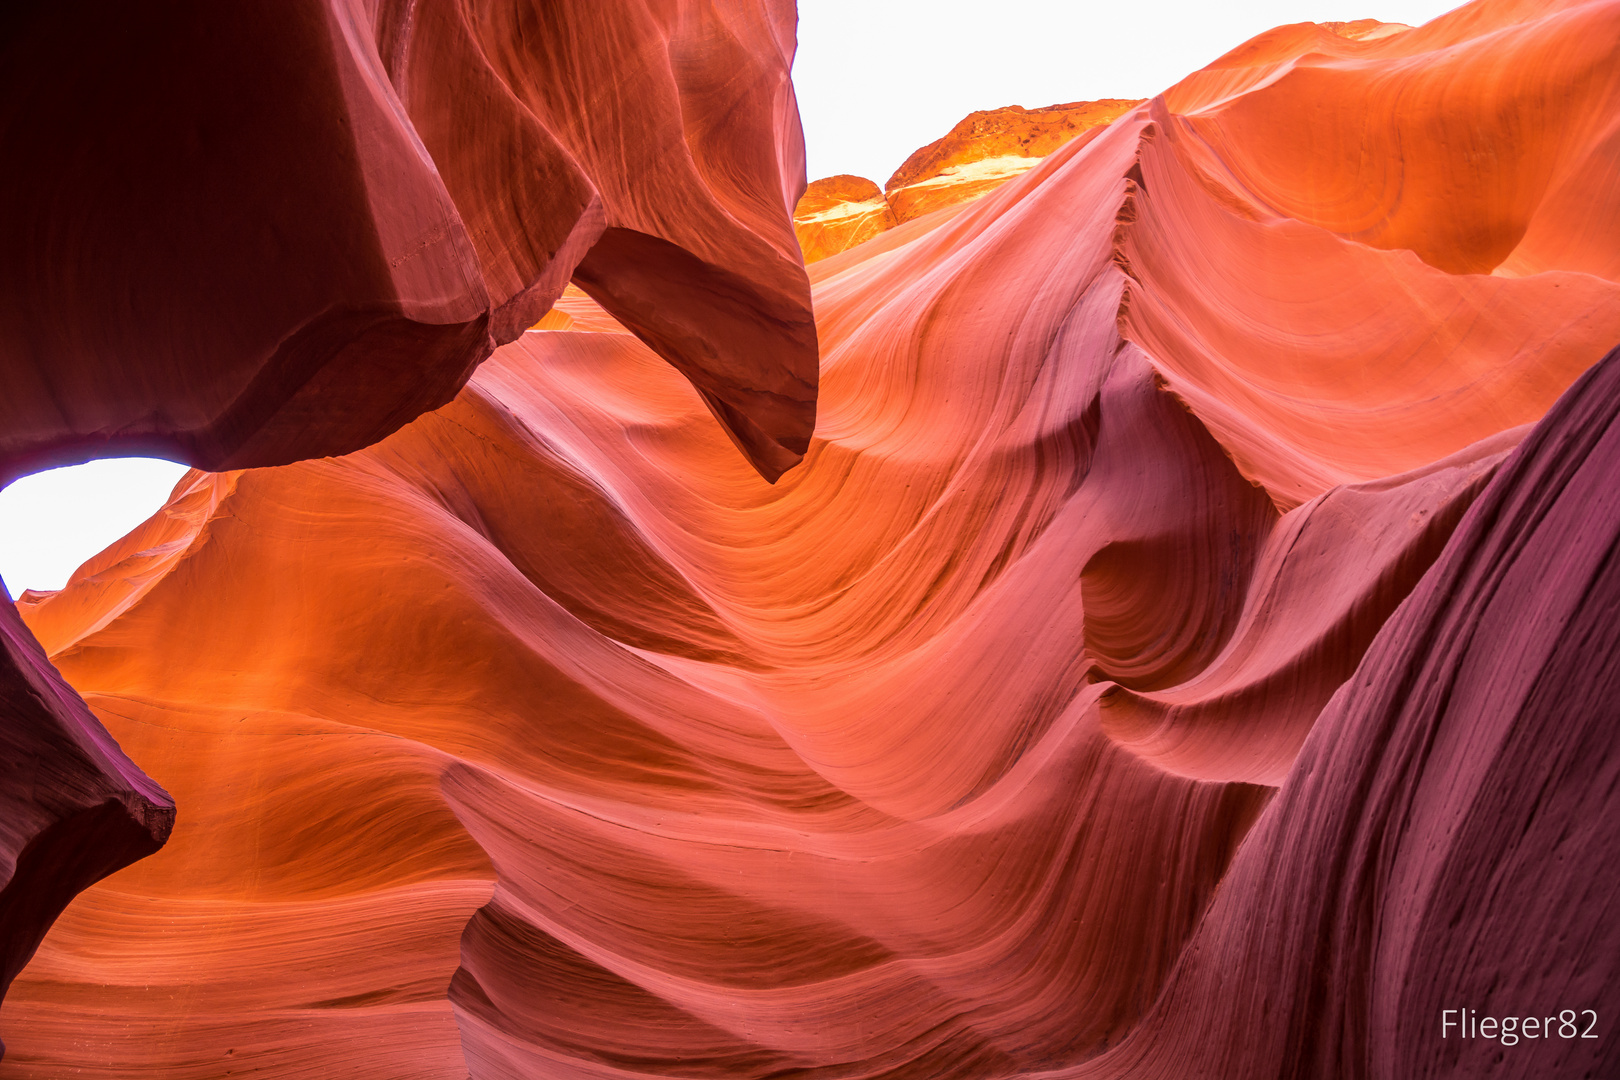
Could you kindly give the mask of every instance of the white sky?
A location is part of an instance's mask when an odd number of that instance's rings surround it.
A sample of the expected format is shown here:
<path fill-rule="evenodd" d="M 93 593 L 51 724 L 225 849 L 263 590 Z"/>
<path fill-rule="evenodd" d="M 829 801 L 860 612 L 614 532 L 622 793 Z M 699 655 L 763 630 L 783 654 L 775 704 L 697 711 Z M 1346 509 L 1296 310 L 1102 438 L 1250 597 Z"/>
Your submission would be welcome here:
<path fill-rule="evenodd" d="M 1068 101 L 1150 96 L 1263 30 L 1285 23 L 1373 18 L 1416 25 L 1458 5 L 1455 0 L 1115 0 L 800 0 L 799 50 L 793 74 L 806 136 L 810 179 L 846 172 L 866 176 L 881 185 L 912 151 L 941 136 L 970 111 L 1014 104 L 1033 107 Z M 81 563 L 135 527 L 163 503 L 184 467 L 150 459 L 114 459 L 24 477 L 0 493 L 0 576 L 13 597 L 25 588 L 58 589 Z"/>
<path fill-rule="evenodd" d="M 13 599 L 25 589 L 58 589 L 81 563 L 122 537 L 162 505 L 186 467 L 152 459 L 127 458 L 102 460 L 22 477 L 0 492 L 0 575 Z"/>
<path fill-rule="evenodd" d="M 912 151 L 942 136 L 969 112 L 1015 104 L 1030 108 L 1068 101 L 1150 97 L 1260 32 L 1289 22 L 1373 19 L 1417 25 L 1460 5 L 1461 0 L 932 0 L 799 0 L 799 43 L 794 80 L 806 136 L 809 180 L 845 172 L 865 176 L 881 186 Z"/>

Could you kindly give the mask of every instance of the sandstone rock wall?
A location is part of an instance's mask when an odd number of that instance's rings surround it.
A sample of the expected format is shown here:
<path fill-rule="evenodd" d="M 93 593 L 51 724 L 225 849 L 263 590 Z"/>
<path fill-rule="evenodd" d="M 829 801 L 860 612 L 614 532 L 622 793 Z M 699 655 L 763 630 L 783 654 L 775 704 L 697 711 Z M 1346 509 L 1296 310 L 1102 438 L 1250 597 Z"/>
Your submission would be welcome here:
<path fill-rule="evenodd" d="M 804 184 L 802 138 L 788 72 L 794 47 L 794 7 L 780 0 L 644 4 L 515 0 L 297 0 L 66 5 L 23 0 L 0 17 L 0 471 L 0 484 L 32 471 L 109 454 L 157 454 L 211 469 L 269 465 L 358 450 L 452 399 L 480 361 L 542 317 L 572 279 L 688 378 L 746 459 L 772 479 L 801 459 L 814 424 L 818 363 L 809 289 L 788 216 Z M 73 891 L 161 845 L 175 814 L 167 795 L 131 765 L 7 612 L 0 690 L 0 995 Z"/>
<path fill-rule="evenodd" d="M 58 922 L 0 1012 L 12 1049 L 0 1076 L 342 1076 L 1356 1077 L 1609 1075 L 1614 1042 L 1443 1043 L 1436 1009 L 1461 1005 L 1499 1015 L 1617 1006 L 1613 939 L 1615 415 L 1620 281 L 1613 264 L 1620 4 L 1482 1 L 1415 30 L 1287 26 L 1257 39 L 982 198 L 901 225 L 811 267 L 822 364 L 819 424 L 803 465 L 770 486 L 735 453 L 696 387 L 583 295 L 498 351 L 451 404 L 357 454 L 282 468 L 188 475 L 165 510 L 22 615 L 118 739 L 185 807 L 165 850 L 85 893 Z"/>

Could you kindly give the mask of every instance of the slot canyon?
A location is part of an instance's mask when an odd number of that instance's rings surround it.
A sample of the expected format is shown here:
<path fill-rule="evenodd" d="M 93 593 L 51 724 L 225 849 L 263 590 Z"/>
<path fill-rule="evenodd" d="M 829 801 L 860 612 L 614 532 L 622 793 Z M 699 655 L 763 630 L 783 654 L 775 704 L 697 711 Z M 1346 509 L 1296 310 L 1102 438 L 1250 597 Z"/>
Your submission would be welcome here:
<path fill-rule="evenodd" d="M 55 589 L 0 604 L 0 1080 L 340 1077 L 358 1080 L 1117 1080 L 1620 1076 L 1620 167 L 1620 0 L 1476 0 L 1425 24 L 1293 23 L 1262 34 L 1153 96 L 976 111 L 885 178 L 807 176 L 795 89 L 793 0 L 189 0 L 159 7 L 25 3 L 0 19 L 0 481 L 97 456 L 151 454 L 192 465 L 162 509 Z M 1452 1009 L 1549 1020 L 1520 1041 L 1442 1033 Z M 1563 1010 L 1594 1014 L 1596 1039 L 1555 1034 Z"/>

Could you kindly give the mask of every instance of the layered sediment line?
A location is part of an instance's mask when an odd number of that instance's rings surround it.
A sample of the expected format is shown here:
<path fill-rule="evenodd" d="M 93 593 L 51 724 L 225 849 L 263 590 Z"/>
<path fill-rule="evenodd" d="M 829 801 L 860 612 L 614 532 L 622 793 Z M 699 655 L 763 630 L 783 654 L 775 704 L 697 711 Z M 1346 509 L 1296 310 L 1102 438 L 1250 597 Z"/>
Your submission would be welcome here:
<path fill-rule="evenodd" d="M 1261 1075 L 1478 1076 L 1524 1048 L 1516 1071 L 1533 1076 L 1607 1075 L 1620 1058 L 1602 1039 L 1582 1040 L 1612 999 L 1618 944 L 1612 916 L 1614 838 L 1605 825 L 1617 785 L 1615 609 L 1620 605 L 1620 513 L 1609 494 L 1620 471 L 1620 349 L 1578 381 L 1503 464 L 1462 519 L 1435 565 L 1378 634 L 1356 671 L 1321 713 L 1275 797 L 1247 838 L 1156 1007 L 1125 1044 L 1064 1077 L 1232 1077 Z M 1464 1007 L 1477 1017 L 1514 1018 L 1465 1039 L 1458 1017 Z M 1262 996 L 1223 993 L 1231 984 L 1266 988 Z"/>

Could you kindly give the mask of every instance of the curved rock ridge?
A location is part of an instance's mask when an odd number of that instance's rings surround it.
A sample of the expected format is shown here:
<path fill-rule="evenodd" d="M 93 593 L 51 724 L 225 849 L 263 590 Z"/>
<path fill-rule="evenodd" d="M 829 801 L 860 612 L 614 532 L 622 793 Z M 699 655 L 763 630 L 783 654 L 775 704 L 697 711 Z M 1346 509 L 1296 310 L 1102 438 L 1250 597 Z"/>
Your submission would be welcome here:
<path fill-rule="evenodd" d="M 0 411 L 0 478 L 109 453 L 154 453 L 213 469 L 272 464 L 359 449 L 451 399 L 479 361 L 541 318 L 572 278 L 693 381 L 745 454 L 771 479 L 798 460 L 812 431 L 818 359 L 808 292 L 789 217 L 804 184 L 802 138 L 790 79 L 796 14 L 790 0 L 627 2 L 503 0 L 256 0 L 224 6 L 194 0 L 148 14 L 105 2 L 87 10 L 27 1 L 0 32 L 0 154 L 14 164 L 0 185 L 8 213 L 0 232 L 0 343 L 9 383 Z"/>
<path fill-rule="evenodd" d="M 0 761 L 0 846 L 0 992 L 7 988 L 29 960 L 55 918 L 81 890 L 132 861 L 160 849 L 172 830 L 176 810 L 167 793 L 132 763 L 51 664 L 10 603 L 0 609 Z"/>
<path fill-rule="evenodd" d="M 451 399 L 480 361 L 542 317 L 573 279 L 688 378 L 749 461 L 772 480 L 800 459 L 813 429 L 818 366 L 809 290 L 789 218 L 804 181 L 802 140 L 789 74 L 796 28 L 791 0 L 676 0 L 661 4 L 512 0 L 250 0 L 225 5 L 191 0 L 148 11 L 106 2 L 67 6 L 19 0 L 0 20 L 0 373 L 0 485 L 31 471 L 108 454 L 150 453 L 209 468 L 275 464 L 362 448 Z M 161 845 L 175 816 L 170 798 L 129 762 L 8 610 L 0 635 L 0 996 L 73 891 Z"/>
<path fill-rule="evenodd" d="M 1620 469 L 1620 348 L 1574 386 L 1501 468 L 1466 513 L 1437 563 L 1380 631 L 1355 673 L 1322 712 L 1281 788 L 1246 839 L 1159 1002 L 1125 1044 L 1062 1077 L 1483 1076 L 1509 1057 L 1520 1076 L 1607 1076 L 1620 1069 L 1620 1052 L 1610 1040 L 1580 1038 L 1619 1002 L 1620 932 L 1616 925 L 1614 812 L 1620 772 L 1614 732 L 1619 719 L 1620 506 L 1612 496 Z M 1446 1018 L 1460 1025 L 1464 1008 L 1514 1037 L 1438 1037 Z M 1263 995 L 1224 992 L 1233 984 L 1266 988 Z"/>
<path fill-rule="evenodd" d="M 188 475 L 164 511 L 21 613 L 115 737 L 186 807 L 166 849 L 92 888 L 64 912 L 0 1011 L 11 1049 L 0 1078 L 93 1076 L 630 1077 L 1444 1076 L 1502 1067 L 1524 1076 L 1608 1075 L 1611 1042 L 1441 1040 L 1441 1009 L 1519 1016 L 1614 1008 L 1613 566 L 1619 357 L 1620 282 L 1601 270 L 1614 193 L 1575 166 L 1608 160 L 1620 73 L 1595 58 L 1620 38 L 1620 4 L 1484 1 L 1397 34 L 1293 26 L 1265 35 L 981 199 L 905 223 L 811 267 L 823 364 L 819 425 L 803 467 L 768 485 L 733 452 L 696 389 L 590 299 L 576 295 L 482 366 L 455 401 L 366 451 L 274 469 Z M 1302 157 L 1332 153 L 1360 179 L 1386 174 L 1405 194 L 1373 225 Z M 1514 219 L 1543 266 L 1463 270 Z M 1516 206 L 1467 229 L 1446 208 L 1485 199 L 1473 184 Z M 1301 78 L 1326 95 L 1307 139 L 1291 104 Z M 1495 130 L 1502 152 L 1481 170 L 1462 166 Z"/>
<path fill-rule="evenodd" d="M 912 153 L 882 189 L 866 178 L 841 175 L 811 182 L 794 211 L 794 227 L 807 263 L 845 251 L 901 224 L 977 198 L 1031 169 L 1065 142 L 1104 126 L 1142 103 L 1138 100 L 1107 99 L 1027 109 L 1015 106 L 971 113 L 942 138 Z"/>

